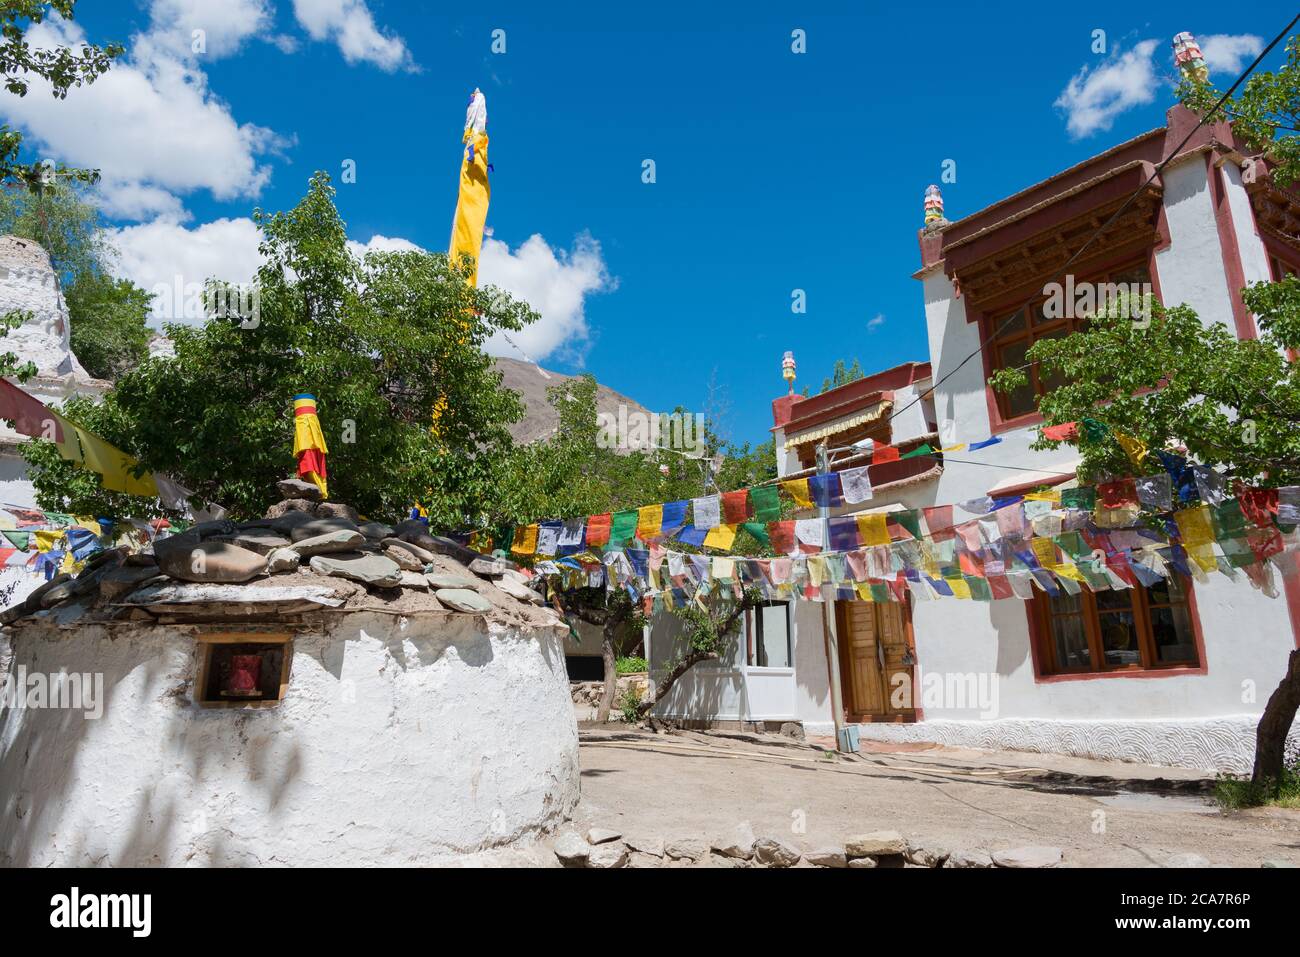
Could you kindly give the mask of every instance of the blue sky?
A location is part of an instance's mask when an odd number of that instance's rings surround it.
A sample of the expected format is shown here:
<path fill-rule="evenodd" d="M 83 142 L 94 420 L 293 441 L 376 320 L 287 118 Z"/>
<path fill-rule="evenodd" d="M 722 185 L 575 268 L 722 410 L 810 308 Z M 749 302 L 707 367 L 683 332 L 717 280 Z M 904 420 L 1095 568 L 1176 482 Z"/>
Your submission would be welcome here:
<path fill-rule="evenodd" d="M 1129 3 L 1024 5 L 706 4 L 452 4 L 393 0 L 80 0 L 76 25 L 42 28 L 42 35 L 127 42 L 128 58 L 98 83 L 57 104 L 36 90 L 23 101 L 0 95 L 0 116 L 28 134 L 34 154 L 103 169 L 105 202 L 122 255 L 120 271 L 145 286 L 217 272 L 237 282 L 257 264 L 250 209 L 293 206 L 317 168 L 338 177 L 345 160 L 356 161 L 356 182 L 337 186 L 350 238 L 371 248 L 445 248 L 454 204 L 465 102 L 475 85 L 487 94 L 494 177 L 482 276 L 529 298 L 545 318 L 521 343 L 543 365 L 570 373 L 584 369 L 652 409 L 722 410 L 725 429 L 737 440 L 765 439 L 784 349 L 795 351 L 800 384 L 818 388 L 837 358 L 859 359 L 868 372 L 926 356 L 916 244 L 924 190 L 953 159 L 957 181 L 942 184 L 948 218 L 956 219 L 1158 124 L 1172 102 L 1170 38 L 1181 29 L 1197 34 L 1222 84 L 1291 18 L 1285 6 L 1190 3 L 1154 11 Z M 806 291 L 807 314 L 791 313 L 793 290 Z M 806 31 L 806 53 L 791 51 L 794 29 Z M 493 30 L 505 30 L 505 53 L 492 53 Z M 655 162 L 656 183 L 641 182 L 645 159 Z M 204 29 L 205 50 L 193 52 L 193 29 Z M 1093 52 L 1095 30 L 1105 30 L 1105 53 Z"/>

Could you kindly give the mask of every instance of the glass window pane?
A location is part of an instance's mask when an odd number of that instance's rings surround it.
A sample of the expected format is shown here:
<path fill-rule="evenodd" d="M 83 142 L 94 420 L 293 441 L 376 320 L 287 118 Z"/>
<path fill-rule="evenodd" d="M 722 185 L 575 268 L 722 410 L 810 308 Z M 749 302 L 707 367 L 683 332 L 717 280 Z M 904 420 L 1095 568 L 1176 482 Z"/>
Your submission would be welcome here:
<path fill-rule="evenodd" d="M 1141 666 L 1141 659 L 1135 615 L 1131 612 L 1105 612 L 1099 613 L 1102 653 L 1108 667 Z"/>
<path fill-rule="evenodd" d="M 788 603 L 776 603 L 755 608 L 755 616 L 758 632 L 755 648 L 757 667 L 775 667 L 786 668 L 791 666 L 791 662 L 788 620 Z"/>
<path fill-rule="evenodd" d="M 1054 641 L 1057 665 L 1061 670 L 1092 669 L 1093 666 L 1082 615 L 1065 615 L 1051 617 L 1052 636 Z"/>
<path fill-rule="evenodd" d="M 1157 608 L 1151 609 L 1150 614 L 1157 659 L 1160 663 L 1198 663 L 1193 631 L 1186 605 L 1176 605 L 1171 607 Z"/>
<path fill-rule="evenodd" d="M 1128 589 L 1116 591 L 1112 590 L 1095 592 L 1095 597 L 1099 611 L 1112 610 L 1132 610 L 1132 599 Z"/>
<path fill-rule="evenodd" d="M 1027 327 L 1025 311 L 1020 309 L 1016 313 L 1002 316 L 993 322 L 991 330 L 999 339 L 1023 333 Z"/>
<path fill-rule="evenodd" d="M 1036 406 L 1034 389 L 1031 380 L 1023 386 L 1009 393 L 1000 393 L 1006 414 L 1009 418 L 1035 411 Z M 1026 353 L 1029 345 L 1027 339 L 1006 345 L 999 350 L 997 368 L 1018 368 L 1026 365 Z"/>

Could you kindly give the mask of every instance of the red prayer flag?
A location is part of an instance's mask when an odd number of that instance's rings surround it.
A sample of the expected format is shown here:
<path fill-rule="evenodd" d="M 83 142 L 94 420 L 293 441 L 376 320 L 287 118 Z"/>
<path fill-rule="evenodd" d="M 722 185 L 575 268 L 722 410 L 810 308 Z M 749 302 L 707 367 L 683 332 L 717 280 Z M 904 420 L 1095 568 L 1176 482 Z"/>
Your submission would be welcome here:
<path fill-rule="evenodd" d="M 795 521 L 776 521 L 768 523 L 767 528 L 771 546 L 778 554 L 785 555 L 789 554 L 795 550 Z"/>
<path fill-rule="evenodd" d="M 1130 478 L 1108 483 L 1098 484 L 1097 489 L 1098 500 L 1101 506 L 1107 509 L 1112 509 L 1138 505 L 1138 499 L 1135 479 Z"/>
<path fill-rule="evenodd" d="M 947 505 L 946 506 L 928 507 L 923 509 L 927 526 L 933 541 L 945 541 L 954 537 L 953 526 L 953 506 Z"/>
<path fill-rule="evenodd" d="M 610 538 L 611 518 L 611 512 L 597 515 L 590 515 L 588 519 L 586 537 L 586 541 L 589 546 L 599 546 L 608 544 Z"/>
<path fill-rule="evenodd" d="M 898 461 L 900 458 L 900 453 L 898 449 L 891 445 L 877 443 L 873 448 L 871 461 L 873 465 L 889 462 Z"/>
<path fill-rule="evenodd" d="M 987 580 L 993 599 L 997 600 L 1015 597 L 1014 592 L 1007 578 L 1003 575 L 988 575 Z"/>
<path fill-rule="evenodd" d="M 721 495 L 722 502 L 723 520 L 724 524 L 738 524 L 746 522 L 749 518 L 749 493 L 747 489 L 725 493 Z"/>
<path fill-rule="evenodd" d="M 1046 427 L 1042 431 L 1043 437 L 1052 440 L 1062 441 L 1074 439 L 1078 436 L 1078 422 L 1070 422 L 1059 425 Z"/>
<path fill-rule="evenodd" d="M 1258 527 L 1265 528 L 1272 526 L 1272 521 L 1278 510 L 1278 492 L 1277 488 L 1269 489 L 1260 489 L 1248 488 L 1242 490 L 1238 496 L 1238 501 L 1244 515 L 1250 522 Z"/>

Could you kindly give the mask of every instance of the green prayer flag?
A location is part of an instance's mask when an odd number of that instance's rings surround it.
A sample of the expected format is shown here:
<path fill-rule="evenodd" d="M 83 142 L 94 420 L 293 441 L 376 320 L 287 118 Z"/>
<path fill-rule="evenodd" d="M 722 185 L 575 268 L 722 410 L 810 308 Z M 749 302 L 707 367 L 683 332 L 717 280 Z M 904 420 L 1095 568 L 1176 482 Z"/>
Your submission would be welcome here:
<path fill-rule="evenodd" d="M 1090 511 L 1095 508 L 1096 498 L 1095 488 L 1089 487 L 1079 487 L 1072 489 L 1065 489 L 1061 491 L 1061 503 L 1063 507 L 1084 509 Z"/>
<path fill-rule="evenodd" d="M 1085 435 L 1090 441 L 1099 442 L 1109 434 L 1109 430 L 1107 426 L 1094 418 L 1085 417 L 1082 421 L 1082 427 Z"/>
<path fill-rule="evenodd" d="M 1236 498 L 1227 499 L 1217 506 L 1211 506 L 1211 514 L 1216 540 L 1243 537 L 1246 527 L 1246 519 Z"/>
<path fill-rule="evenodd" d="M 768 522 L 778 520 L 780 516 L 779 485 L 768 485 L 750 489 L 750 498 L 753 508 L 755 521 L 764 524 Z M 746 527 L 750 527 L 747 522 Z"/>
<path fill-rule="evenodd" d="M 873 602 L 880 603 L 887 603 L 891 601 L 890 591 L 887 585 L 873 583 L 869 585 Z"/>
<path fill-rule="evenodd" d="M 963 577 L 971 593 L 971 597 L 975 600 L 988 602 L 992 600 L 991 588 L 985 579 L 974 576 L 967 575 Z"/>
<path fill-rule="evenodd" d="M 1054 542 L 1076 563 L 1090 558 L 1093 550 L 1087 546 L 1079 532 L 1073 530 L 1054 537 Z"/>
<path fill-rule="evenodd" d="M 912 509 L 893 513 L 888 513 L 888 519 L 893 521 L 900 525 L 909 531 L 914 538 L 921 539 L 920 520 L 920 514 L 919 510 Z"/>
<path fill-rule="evenodd" d="M 759 543 L 764 548 L 770 548 L 770 537 L 766 525 L 760 522 L 746 522 L 742 527 L 752 535 Z"/>
<path fill-rule="evenodd" d="M 924 444 L 900 456 L 900 459 L 907 459 L 929 454 L 933 454 L 935 450 L 928 444 Z"/>
<path fill-rule="evenodd" d="M 634 537 L 638 523 L 639 510 L 631 509 L 613 513 L 611 522 L 610 545 L 623 545 Z"/>
<path fill-rule="evenodd" d="M 6 530 L 0 530 L 0 532 L 9 542 L 13 547 L 21 551 L 25 551 L 28 549 L 31 532 Z"/>

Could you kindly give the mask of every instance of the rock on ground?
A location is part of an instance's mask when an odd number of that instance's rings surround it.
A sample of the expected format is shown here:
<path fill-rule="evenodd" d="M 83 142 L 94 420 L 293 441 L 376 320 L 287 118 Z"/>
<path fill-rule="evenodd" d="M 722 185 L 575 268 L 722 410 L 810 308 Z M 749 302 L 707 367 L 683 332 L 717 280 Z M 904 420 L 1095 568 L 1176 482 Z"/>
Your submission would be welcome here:
<path fill-rule="evenodd" d="M 1210 862 L 1204 857 L 1195 853 L 1182 853 L 1173 855 L 1167 860 L 1163 866 L 1167 868 L 1205 868 L 1211 866 Z"/>
<path fill-rule="evenodd" d="M 626 867 L 628 863 L 628 852 L 626 846 L 621 842 L 614 841 L 606 843 L 602 843 L 592 847 L 588 856 L 587 867 L 599 869 L 610 869 Z"/>
<path fill-rule="evenodd" d="M 437 588 L 436 593 L 437 599 L 443 604 L 457 611 L 474 614 L 485 614 L 493 609 L 492 603 L 475 592 L 467 589 L 459 588 Z"/>
<path fill-rule="evenodd" d="M 752 829 L 747 823 L 739 825 L 731 835 L 724 835 L 712 844 L 711 850 L 724 857 L 748 860 L 753 856 L 755 837 Z"/>
<path fill-rule="evenodd" d="M 662 858 L 665 854 L 665 845 L 663 839 L 655 839 L 651 840 L 628 838 L 624 840 L 631 850 L 639 852 L 656 857 Z"/>
<path fill-rule="evenodd" d="M 951 852 L 944 866 L 948 868 L 989 868 L 994 866 L 992 859 L 988 854 L 982 851 L 966 850 L 959 849 Z"/>
<path fill-rule="evenodd" d="M 942 867 L 950 854 L 949 850 L 943 847 L 922 845 L 915 842 L 909 841 L 905 855 L 907 861 L 914 865 L 922 867 Z"/>
<path fill-rule="evenodd" d="M 571 831 L 565 831 L 558 836 L 554 845 L 554 852 L 557 858 L 565 867 L 582 867 L 586 865 L 591 849 L 590 845 L 579 835 Z"/>
<path fill-rule="evenodd" d="M 354 558 L 341 558 L 328 555 L 318 555 L 311 558 L 310 567 L 320 575 L 339 577 L 378 587 L 398 587 L 401 582 L 401 571 L 395 563 L 380 555 L 366 555 Z"/>
<path fill-rule="evenodd" d="M 753 855 L 756 862 L 770 867 L 783 868 L 795 866 L 800 859 L 800 852 L 792 847 L 778 840 L 770 838 L 760 838 L 753 844 Z"/>
<path fill-rule="evenodd" d="M 1049 868 L 1056 867 L 1061 863 L 1062 853 L 1061 848 L 1042 846 L 1027 846 L 992 852 L 991 858 L 998 867 L 1026 869 L 1033 868 Z"/>
<path fill-rule="evenodd" d="M 855 835 L 847 840 L 845 846 L 846 855 L 850 858 L 875 857 L 904 854 L 907 846 L 903 836 L 897 831 L 884 830 Z"/>
<path fill-rule="evenodd" d="M 827 848 L 820 848 L 810 851 L 803 856 L 808 863 L 821 867 L 838 868 L 844 868 L 849 865 L 843 849 L 835 847 Z"/>
<path fill-rule="evenodd" d="M 168 550 L 158 557 L 160 572 L 179 580 L 200 583 L 242 583 L 265 573 L 267 566 L 266 556 L 223 542 L 201 541 L 196 544 L 191 542 L 185 547 Z"/>
<path fill-rule="evenodd" d="M 709 850 L 704 842 L 691 839 L 678 839 L 668 842 L 665 846 L 665 853 L 669 858 L 697 861 L 707 856 Z"/>
<path fill-rule="evenodd" d="M 592 845 L 596 845 L 618 840 L 622 836 L 621 832 L 605 828 L 593 827 L 588 830 L 586 837 L 587 842 Z"/>

